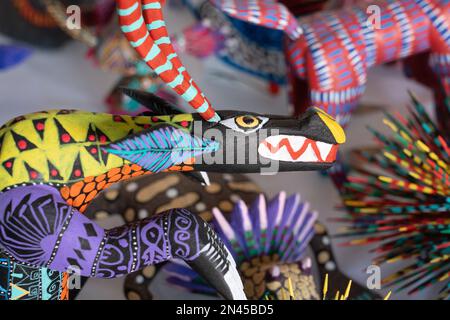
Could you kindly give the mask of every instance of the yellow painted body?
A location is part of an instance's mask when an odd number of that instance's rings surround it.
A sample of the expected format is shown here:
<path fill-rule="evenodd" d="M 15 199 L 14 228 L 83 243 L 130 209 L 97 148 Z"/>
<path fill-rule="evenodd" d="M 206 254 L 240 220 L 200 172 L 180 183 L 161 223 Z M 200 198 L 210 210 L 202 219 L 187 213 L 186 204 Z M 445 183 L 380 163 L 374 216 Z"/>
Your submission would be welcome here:
<path fill-rule="evenodd" d="M 188 131 L 192 120 L 192 114 L 185 114 L 170 116 L 146 117 L 147 116 L 133 117 L 124 115 L 116 116 L 109 114 L 95 113 L 83 111 L 50 110 L 50 111 L 34 113 L 12 120 L 0 129 L 0 190 L 19 184 L 33 182 L 40 182 L 60 184 L 70 184 L 89 176 L 98 176 L 114 168 L 121 167 L 127 162 L 117 156 L 110 154 L 96 159 L 88 150 L 93 148 L 102 153 L 100 147 L 110 142 L 122 139 L 130 134 L 139 132 L 149 127 L 167 123 Z M 71 143 L 61 143 L 61 132 L 67 133 L 71 139 Z M 51 168 L 56 169 L 58 173 L 57 178 L 51 176 Z M 190 123 L 188 128 L 179 125 L 182 121 Z M 42 131 L 37 131 L 37 125 L 41 128 L 43 123 L 46 128 Z M 21 150 L 24 145 L 33 146 L 31 149 Z M 75 173 L 82 174 L 78 177 L 74 177 Z M 95 138 L 92 142 L 92 135 L 93 131 Z M 63 127 L 63 132 L 58 128 Z"/>

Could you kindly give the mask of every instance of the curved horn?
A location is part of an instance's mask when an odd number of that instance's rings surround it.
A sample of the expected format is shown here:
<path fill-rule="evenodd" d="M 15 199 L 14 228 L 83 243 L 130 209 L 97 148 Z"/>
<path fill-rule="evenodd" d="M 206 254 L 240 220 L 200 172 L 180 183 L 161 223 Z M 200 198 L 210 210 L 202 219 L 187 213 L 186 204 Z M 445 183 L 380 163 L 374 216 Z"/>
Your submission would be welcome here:
<path fill-rule="evenodd" d="M 202 92 L 191 78 L 173 49 L 164 23 L 161 4 L 162 1 L 150 0 L 117 0 L 119 21 L 122 30 L 130 43 L 144 60 L 161 78 L 165 82 L 197 111 L 206 120 L 212 122 L 220 121 L 220 118 Z"/>

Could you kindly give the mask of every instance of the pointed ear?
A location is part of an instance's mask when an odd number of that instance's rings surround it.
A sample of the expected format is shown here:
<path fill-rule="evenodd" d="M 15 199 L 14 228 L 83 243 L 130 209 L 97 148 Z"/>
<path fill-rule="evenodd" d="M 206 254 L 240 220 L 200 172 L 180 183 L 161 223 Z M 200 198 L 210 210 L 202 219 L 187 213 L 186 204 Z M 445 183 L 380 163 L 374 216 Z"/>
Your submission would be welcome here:
<path fill-rule="evenodd" d="M 184 113 L 183 111 L 169 103 L 163 99 L 151 93 L 145 91 L 132 89 L 130 88 L 121 87 L 120 90 L 125 94 L 145 107 L 154 115 L 169 115 L 180 114 Z"/>
<path fill-rule="evenodd" d="M 107 152 L 116 155 L 132 163 L 140 166 L 144 169 L 153 172 L 159 172 L 169 168 L 174 165 L 179 164 L 203 153 L 210 153 L 219 149 L 219 143 L 208 139 L 202 139 L 192 135 L 186 131 L 167 124 L 154 127 L 110 144 L 102 148 Z"/>

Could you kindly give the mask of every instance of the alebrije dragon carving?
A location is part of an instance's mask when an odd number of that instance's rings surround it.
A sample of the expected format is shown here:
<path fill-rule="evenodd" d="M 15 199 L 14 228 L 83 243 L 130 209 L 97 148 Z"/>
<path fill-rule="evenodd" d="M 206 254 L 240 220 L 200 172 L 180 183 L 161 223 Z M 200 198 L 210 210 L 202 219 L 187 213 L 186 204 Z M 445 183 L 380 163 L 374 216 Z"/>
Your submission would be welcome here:
<path fill-rule="evenodd" d="M 312 210 L 308 202 L 302 200 L 300 194 L 294 194 L 288 197 L 285 192 L 281 192 L 269 200 L 261 193 L 250 206 L 239 200 L 230 214 L 225 214 L 217 208 L 213 209 L 214 218 L 212 222 L 216 230 L 235 259 L 243 281 L 246 295 L 249 299 L 292 300 L 320 300 L 323 294 L 316 285 L 326 281 L 330 278 L 335 287 L 343 287 L 350 280 L 338 270 L 331 246 L 331 242 L 324 225 L 317 221 L 318 213 Z M 181 264 L 171 263 L 164 269 L 170 276 L 167 281 L 175 285 L 196 293 L 210 294 L 214 295 L 214 290 L 202 281 L 195 272 Z M 357 284 L 353 284 L 353 291 L 346 296 L 351 299 L 379 299 L 378 294 Z M 315 259 L 309 257 L 308 248 L 312 249 Z M 140 286 L 141 292 L 145 292 L 149 288 Z M 313 264 L 314 259 L 318 268 L 315 273 Z"/>
<path fill-rule="evenodd" d="M 135 117 L 70 110 L 52 110 L 35 113 L 13 119 L 0 129 L 0 244 L 6 255 L 16 262 L 63 272 L 74 269 L 83 276 L 109 278 L 122 276 L 150 265 L 176 258 L 184 260 L 227 299 L 245 299 L 233 258 L 209 225 L 198 217 L 183 209 L 175 209 L 110 230 L 105 230 L 82 214 L 99 192 L 118 182 L 146 174 L 168 171 L 196 172 L 207 171 L 258 172 L 269 160 L 277 162 L 277 171 L 326 169 L 333 164 L 339 143 L 345 142 L 345 134 L 337 122 L 318 109 L 311 109 L 299 119 L 229 111 L 216 112 L 187 72 L 171 46 L 166 31 L 159 1 L 118 0 L 119 19 L 123 32 L 150 67 L 199 113 L 183 114 L 163 100 L 150 94 L 127 90 L 128 94 L 149 107 L 149 115 Z M 216 160 L 218 155 L 245 155 L 239 162 L 204 161 L 209 156 Z M 253 149 L 251 141 L 258 141 Z"/>
<path fill-rule="evenodd" d="M 313 231 L 307 218 L 315 217 L 308 204 L 298 193 L 288 197 L 283 191 L 270 201 L 262 193 L 261 188 L 245 175 L 210 173 L 210 185 L 204 187 L 197 181 L 177 172 L 171 172 L 157 175 L 148 175 L 132 181 L 125 182 L 99 195 L 88 209 L 85 215 L 102 220 L 120 214 L 125 222 L 130 222 L 154 215 L 171 208 L 185 208 L 216 227 L 217 223 L 212 212 L 229 222 L 233 233 L 232 239 L 240 239 L 237 243 L 243 247 L 237 251 L 229 245 L 228 236 L 222 238 L 237 261 L 237 266 L 241 273 L 241 277 L 245 283 L 247 297 L 253 299 L 290 299 L 289 281 L 295 299 L 316 299 L 324 295 L 314 288 L 324 287 L 327 278 L 334 288 L 345 288 L 350 280 L 340 271 L 334 256 L 330 238 L 324 225 L 317 221 L 313 221 Z M 170 274 L 169 282 L 193 292 L 216 296 L 215 290 L 201 280 L 195 272 L 184 266 L 169 264 L 159 264 L 134 272 L 126 277 L 124 288 L 126 298 L 132 300 L 146 300 L 160 297 L 161 292 L 152 292 L 152 284 L 157 275 Z M 307 251 L 297 248 L 297 257 L 286 258 L 286 246 L 279 241 L 275 241 L 270 255 L 261 250 L 248 253 L 241 251 L 253 244 L 270 224 L 272 233 L 285 235 L 274 239 L 282 240 L 300 238 L 296 242 L 311 249 Z M 377 292 L 353 283 L 348 299 L 379 299 Z M 314 236 L 305 238 L 300 234 L 306 230 Z M 289 222 L 298 221 L 298 227 L 288 228 Z M 267 223 L 258 224 L 256 215 L 263 218 Z M 278 217 L 279 211 L 284 222 L 280 223 Z M 247 227 L 240 227 L 241 223 Z"/>
<path fill-rule="evenodd" d="M 155 175 L 147 175 L 135 180 L 122 183 L 99 195 L 88 209 L 85 215 L 102 220 L 120 214 L 125 222 L 130 222 L 154 215 L 172 208 L 185 208 L 217 227 L 218 223 L 214 216 L 219 217 L 225 227 L 229 222 L 228 235 L 221 236 L 235 258 L 245 285 L 246 296 L 250 299 L 317 299 L 324 296 L 318 289 L 322 287 L 327 288 L 327 278 L 334 288 L 345 288 L 350 280 L 340 271 L 333 253 L 330 237 L 324 225 L 314 219 L 317 214 L 310 209 L 310 205 L 297 194 L 287 197 L 283 191 L 270 201 L 263 195 L 260 187 L 245 175 L 210 173 L 210 185 L 204 186 L 177 171 Z M 169 282 L 192 292 L 216 296 L 215 290 L 206 284 L 194 271 L 180 264 L 161 264 L 150 266 L 126 276 L 124 288 L 126 298 L 132 300 L 144 300 L 162 297 L 160 292 L 153 292 L 153 279 L 164 274 L 169 275 Z M 348 294 L 348 299 L 380 299 L 378 293 L 352 282 L 352 289 Z M 269 255 L 261 244 L 267 242 L 273 239 Z M 288 246 L 282 243 L 294 240 L 298 247 L 285 250 Z M 267 236 L 268 225 L 276 237 Z M 257 247 L 261 250 L 246 250 Z M 267 240 L 260 237 L 265 233 Z M 297 224 L 289 227 L 294 220 Z M 219 233 L 224 228 L 218 227 Z M 305 246 L 312 250 L 304 250 Z M 171 296 L 164 292 L 165 297 Z"/>
<path fill-rule="evenodd" d="M 252 27 L 243 28 L 244 37 L 263 39 L 277 43 L 284 48 L 290 81 L 292 85 L 291 96 L 297 114 L 301 114 L 307 107 L 314 105 L 323 109 L 333 116 L 343 125 L 347 124 L 365 90 L 369 68 L 374 66 L 404 59 L 407 75 L 434 90 L 440 124 L 444 130 L 449 130 L 449 113 L 445 101 L 450 95 L 450 2 L 446 0 L 378 0 L 368 3 L 364 1 L 336 10 L 326 10 L 307 16 L 296 17 L 286 1 L 266 0 L 209 0 L 213 4 L 234 21 L 245 22 Z"/>
<path fill-rule="evenodd" d="M 314 300 L 320 299 L 311 271 L 312 262 L 305 254 L 309 243 L 314 234 L 314 224 L 317 218 L 317 212 L 309 210 L 309 203 L 302 203 L 298 194 L 288 197 L 285 192 L 281 192 L 274 199 L 267 201 L 264 195 L 260 194 L 251 206 L 247 206 L 243 201 L 237 202 L 231 214 L 226 216 L 217 208 L 213 209 L 213 223 L 218 233 L 236 260 L 244 285 L 246 296 L 250 299 L 262 299 L 269 294 L 281 299 L 284 293 L 287 297 L 292 290 L 299 299 Z M 187 288 L 195 292 L 212 293 L 211 289 L 196 278 L 198 277 L 193 271 L 183 265 L 171 264 L 166 269 L 172 276 L 168 279 L 173 284 Z M 275 278 L 282 279 L 278 282 Z"/>
<path fill-rule="evenodd" d="M 245 175 L 210 173 L 210 185 L 204 186 L 177 171 L 162 175 L 147 175 L 135 180 L 124 182 L 99 195 L 86 212 L 87 216 L 103 220 L 110 216 L 121 215 L 125 222 L 130 222 L 145 218 L 166 210 L 179 207 L 187 209 L 213 225 L 217 225 L 214 219 L 213 210 L 229 222 L 236 238 L 244 238 L 251 242 L 263 232 L 257 228 L 265 229 L 264 224 L 252 223 L 257 220 L 256 216 L 264 217 L 275 232 L 285 230 L 283 240 L 289 235 L 301 238 L 298 242 L 311 249 L 302 258 L 300 247 L 297 257 L 290 259 L 282 258 L 277 260 L 276 256 L 283 255 L 284 248 L 279 241 L 273 247 L 272 254 L 268 256 L 263 250 L 253 251 L 247 255 L 228 246 L 229 250 L 237 260 L 238 270 L 246 269 L 245 273 L 241 272 L 245 285 L 247 297 L 253 299 L 275 299 L 290 298 L 290 290 L 286 281 L 290 279 L 291 287 L 295 299 L 318 299 L 311 275 L 313 275 L 318 289 L 324 287 L 327 277 L 334 288 L 344 288 L 350 280 L 340 271 L 331 246 L 331 239 L 327 232 L 326 227 L 318 221 L 314 221 L 314 231 L 310 227 L 286 229 L 286 223 L 280 224 L 275 213 L 282 212 L 282 221 L 304 221 L 298 224 L 308 223 L 308 219 L 301 220 L 305 217 L 315 217 L 308 203 L 297 194 L 287 197 L 283 191 L 270 201 L 262 193 L 261 188 Z M 159 264 L 134 272 L 126 277 L 124 286 L 126 298 L 132 300 L 145 300 L 158 298 L 158 293 L 153 294 L 152 289 L 153 280 L 162 273 L 171 274 L 169 281 L 192 292 L 217 296 L 214 290 L 203 281 L 192 270 L 176 265 Z M 348 299 L 380 299 L 376 292 L 354 283 Z M 251 217 L 252 229 L 258 229 L 252 234 L 247 232 L 246 237 L 242 234 L 247 230 L 235 221 L 243 221 L 240 216 Z M 306 229 L 313 235 L 310 242 L 309 237 L 302 238 L 301 233 Z M 245 262 L 252 265 L 249 269 Z M 264 277 L 261 273 L 262 270 L 266 273 Z M 303 215 L 298 210 L 304 210 Z M 312 264 L 308 262 L 310 256 Z M 239 244 L 247 241 L 241 240 Z M 324 296 L 318 291 L 319 296 Z"/>

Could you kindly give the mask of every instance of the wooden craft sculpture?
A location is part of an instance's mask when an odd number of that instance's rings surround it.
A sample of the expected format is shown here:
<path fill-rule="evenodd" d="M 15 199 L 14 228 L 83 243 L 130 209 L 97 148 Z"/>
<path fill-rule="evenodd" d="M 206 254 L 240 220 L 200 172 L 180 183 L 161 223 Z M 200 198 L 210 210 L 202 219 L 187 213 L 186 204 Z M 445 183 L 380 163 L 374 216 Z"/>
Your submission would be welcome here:
<path fill-rule="evenodd" d="M 109 108 L 109 112 L 115 114 L 123 114 L 138 115 L 145 111 L 145 107 L 141 106 L 138 102 L 130 98 L 119 89 L 125 87 L 154 93 L 173 102 L 176 101 L 175 95 L 169 94 L 165 88 L 165 84 L 146 64 L 139 56 L 121 31 L 114 14 L 115 0 L 106 0 L 98 1 L 96 10 L 99 16 L 95 29 L 83 24 L 80 29 L 68 29 L 67 22 L 66 6 L 59 0 L 41 0 L 46 6 L 49 13 L 62 30 L 63 30 L 73 38 L 86 45 L 89 49 L 87 56 L 91 58 L 98 67 L 105 71 L 118 75 L 120 78 L 104 100 Z"/>
<path fill-rule="evenodd" d="M 268 202 L 259 187 L 245 175 L 210 173 L 210 185 L 205 187 L 179 172 L 172 172 L 155 175 L 147 175 L 135 180 L 125 182 L 99 195 L 86 211 L 87 216 L 99 219 L 120 215 L 126 223 L 154 215 L 172 208 L 185 208 L 216 227 L 218 220 L 214 218 L 213 210 L 226 226 L 227 220 L 230 226 L 229 230 L 233 236 L 229 238 L 225 235 L 220 236 L 235 258 L 243 280 L 246 296 L 250 299 L 276 299 L 291 298 L 291 290 L 295 299 L 316 299 L 323 296 L 317 289 L 322 288 L 327 278 L 334 288 L 345 288 L 349 280 L 339 269 L 331 245 L 331 240 L 324 225 L 317 221 L 313 221 L 316 214 L 311 211 L 309 205 L 296 194 L 288 198 L 283 192 Z M 183 288 L 195 293 L 217 296 L 215 290 L 202 281 L 194 271 L 182 264 L 162 263 L 134 272 L 126 277 L 124 288 L 126 298 L 132 300 L 144 300 L 158 298 L 162 292 L 152 292 L 152 282 L 159 274 L 169 274 L 167 280 L 178 288 Z M 353 282 L 348 299 L 380 299 L 375 292 Z M 265 241 L 260 236 L 268 233 L 269 225 L 273 235 L 277 233 L 268 255 L 265 249 L 251 250 L 255 247 L 265 247 L 259 244 Z M 286 243 L 296 238 L 297 249 L 290 248 L 291 254 L 288 260 L 287 246 L 279 240 L 284 239 Z M 302 254 L 310 239 L 309 245 L 314 255 Z M 297 227 L 287 228 L 289 222 L 298 221 Z M 214 228 L 220 232 L 224 227 Z M 295 258 L 292 251 L 298 252 Z M 307 234 L 307 238 L 303 238 L 302 234 Z M 234 243 L 234 247 L 230 245 L 230 241 Z"/>
<path fill-rule="evenodd" d="M 69 110 L 50 110 L 17 117 L 0 128 L 0 245 L 7 260 L 60 272 L 76 269 L 81 276 L 111 278 L 125 275 L 148 266 L 175 258 L 183 259 L 227 299 L 245 299 L 241 282 L 232 256 L 208 224 L 198 217 L 183 209 L 170 210 L 155 216 L 109 230 L 105 230 L 82 214 L 98 193 L 118 182 L 142 175 L 164 171 L 201 172 L 206 171 L 259 172 L 269 160 L 278 162 L 277 171 L 327 169 L 333 164 L 339 144 L 345 141 L 343 129 L 328 115 L 317 109 L 311 109 L 298 119 L 230 111 L 216 112 L 182 65 L 168 40 L 160 1 L 117 0 L 119 19 L 123 32 L 145 61 L 159 76 L 199 113 L 183 114 L 159 98 L 147 93 L 128 91 L 131 96 L 149 107 L 149 115 L 134 117 Z M 229 155 L 245 154 L 244 161 L 236 163 L 219 162 L 209 163 L 205 156 Z M 263 131 L 267 133 L 253 149 L 249 143 Z M 11 297 L 11 290 L 7 289 L 6 299 Z M 241 143 L 235 143 L 235 138 L 242 138 Z M 233 135 L 226 134 L 230 129 Z M 9 268 L 6 275 L 11 276 Z"/>
<path fill-rule="evenodd" d="M 273 199 L 269 200 L 261 193 L 249 207 L 242 201 L 238 201 L 230 214 L 226 215 L 217 208 L 213 209 L 214 218 L 213 225 L 235 259 L 244 284 L 244 290 L 248 299 L 290 300 L 318 300 L 323 296 L 316 286 L 316 279 L 320 283 L 329 278 L 335 287 L 345 286 L 349 279 L 342 274 L 337 267 L 331 246 L 331 242 L 325 227 L 316 220 L 318 215 L 317 211 L 312 211 L 308 202 L 302 201 L 300 194 L 294 194 L 288 197 L 285 192 L 280 192 Z M 214 290 L 202 281 L 195 272 L 180 264 L 172 263 L 165 269 L 171 276 L 167 279 L 170 283 L 196 293 L 210 294 L 215 295 Z M 354 283 L 352 292 L 346 297 L 352 299 L 379 299 L 376 293 Z M 318 274 L 313 278 L 313 263 L 311 258 L 306 252 L 309 246 L 312 250 L 318 267 Z M 149 290 L 141 287 L 141 291 Z"/>
<path fill-rule="evenodd" d="M 450 294 L 449 268 L 450 228 L 448 216 L 450 209 L 450 132 L 441 131 L 429 116 L 423 104 L 412 96 L 412 104 L 406 115 L 387 114 L 383 122 L 390 128 L 388 134 L 372 129 L 372 133 L 381 148 L 358 150 L 353 158 L 357 161 L 349 165 L 350 172 L 343 172 L 343 183 L 338 185 L 343 204 L 349 214 L 337 220 L 346 224 L 346 229 L 339 235 L 353 238 L 341 244 L 346 246 L 365 245 L 374 245 L 372 252 L 376 254 L 372 259 L 374 264 L 379 265 L 406 262 L 396 265 L 396 271 L 382 277 L 381 283 L 386 286 L 396 286 L 397 291 L 403 290 L 412 295 L 432 287 L 440 288 L 439 298 L 449 300 Z"/>
<path fill-rule="evenodd" d="M 212 208 L 219 207 L 226 215 L 232 211 L 235 202 L 240 200 L 249 203 L 253 202 L 259 193 L 263 191 L 245 175 L 241 174 L 215 173 L 208 173 L 209 185 L 202 185 L 198 180 L 179 172 L 168 172 L 155 175 L 147 175 L 121 183 L 100 194 L 87 209 L 85 216 L 101 221 L 109 217 L 116 217 L 121 216 L 124 222 L 131 223 L 160 213 L 175 208 L 183 208 L 197 215 L 205 221 L 210 222 L 212 218 Z M 166 292 L 154 292 L 150 290 L 152 282 L 166 264 L 162 263 L 157 265 L 150 266 L 127 275 L 125 279 L 124 290 L 125 297 L 130 300 L 140 300 L 159 299 L 162 293 L 167 298 Z"/>
<path fill-rule="evenodd" d="M 179 47 L 189 54 L 199 58 L 213 54 L 228 65 L 239 70 L 260 78 L 268 83 L 267 88 L 272 95 L 279 92 L 280 86 L 287 83 L 287 72 L 283 47 L 282 32 L 277 30 L 263 29 L 256 25 L 228 16 L 208 0 L 185 0 L 186 5 L 198 21 L 193 26 L 189 27 L 175 39 L 175 44 L 180 43 Z M 282 1 L 296 17 L 304 15 L 330 7 L 332 1 L 322 0 L 288 0 Z M 215 42 L 215 47 L 204 42 L 209 38 Z M 206 46 L 215 50 L 205 49 Z M 239 80 L 239 76 L 234 79 Z"/>
<path fill-rule="evenodd" d="M 286 192 L 280 192 L 275 198 L 268 201 L 261 193 L 251 206 L 247 206 L 243 201 L 239 201 L 230 215 L 225 216 L 217 207 L 213 209 L 214 218 L 213 222 L 219 235 L 236 260 L 244 285 L 246 296 L 250 299 L 263 299 L 268 293 L 280 300 L 283 294 L 293 291 L 299 299 L 318 300 L 319 296 L 311 271 L 312 263 L 310 258 L 304 256 L 314 232 L 314 224 L 317 218 L 317 212 L 309 210 L 309 204 L 301 202 L 299 193 L 287 198 Z M 200 282 L 195 280 L 196 274 L 185 267 L 174 264 L 169 271 L 174 274 L 170 280 L 175 284 L 186 287 L 191 290 L 211 292 L 207 287 L 203 288 Z M 290 291 L 289 289 L 288 278 L 290 278 Z"/>
<path fill-rule="evenodd" d="M 408 74 L 420 82 L 432 88 L 438 102 L 439 120 L 442 128 L 450 130 L 449 112 L 444 102 L 450 95 L 450 2 L 446 0 L 383 0 L 371 1 L 370 5 L 379 7 L 379 26 L 369 21 L 370 16 L 367 12 L 368 3 L 363 2 L 334 11 L 323 11 L 297 19 L 281 1 L 269 0 L 211 0 L 219 9 L 234 19 L 240 20 L 263 27 L 258 32 L 264 33 L 267 29 L 280 31 L 284 34 L 286 57 L 287 64 L 291 70 L 292 98 L 297 114 L 301 114 L 306 108 L 312 105 L 319 107 L 332 115 L 343 125 L 348 123 L 350 115 L 364 92 L 367 81 L 368 70 L 373 66 L 407 58 Z"/>

